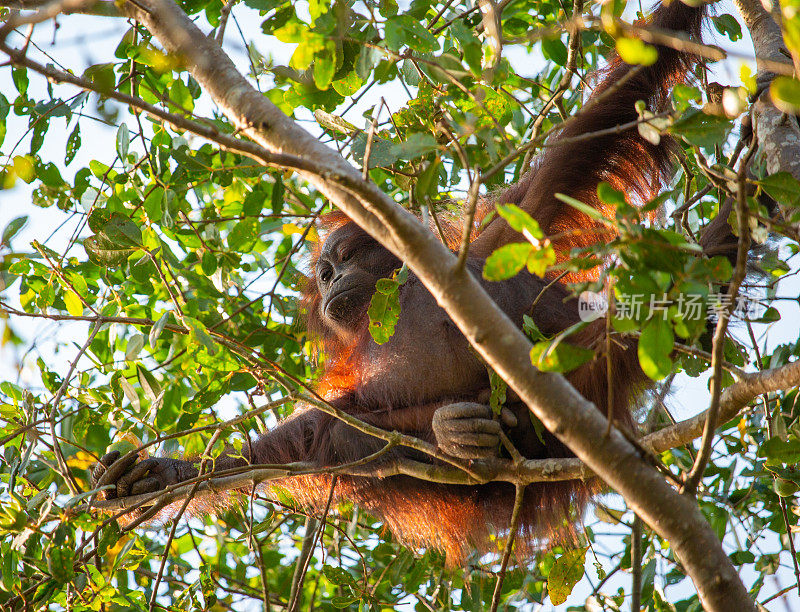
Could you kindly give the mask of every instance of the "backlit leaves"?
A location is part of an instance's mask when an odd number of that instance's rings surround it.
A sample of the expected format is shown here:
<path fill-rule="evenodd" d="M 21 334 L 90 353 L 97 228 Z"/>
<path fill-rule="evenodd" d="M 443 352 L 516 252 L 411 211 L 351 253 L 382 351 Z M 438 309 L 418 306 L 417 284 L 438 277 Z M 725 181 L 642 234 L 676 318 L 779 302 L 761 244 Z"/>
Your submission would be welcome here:
<path fill-rule="evenodd" d="M 549 597 L 553 605 L 560 605 L 565 602 L 574 587 L 583 576 L 585 560 L 586 548 L 576 548 L 565 552 L 558 558 L 549 573 L 547 585 Z"/>
<path fill-rule="evenodd" d="M 594 358 L 594 351 L 581 347 L 559 339 L 552 341 L 542 341 L 535 343 L 530 352 L 531 363 L 542 371 L 565 373 L 572 371 Z"/>
<path fill-rule="evenodd" d="M 658 52 L 656 48 L 643 42 L 641 39 L 622 37 L 617 39 L 616 44 L 616 49 L 622 60 L 629 64 L 634 65 L 638 64 L 644 66 L 649 66 L 655 63 L 658 57 Z"/>
<path fill-rule="evenodd" d="M 777 107 L 785 113 L 796 114 L 800 112 L 800 81 L 794 78 L 783 76 L 777 76 L 770 85 L 770 92 L 771 98 Z"/>
<path fill-rule="evenodd" d="M 548 267 L 556 263 L 556 253 L 552 246 L 547 242 L 540 241 L 544 236 L 537 222 L 527 213 L 515 205 L 500 205 L 496 206 L 498 214 L 506 220 L 511 227 L 528 239 L 529 243 L 512 243 L 498 247 L 486 260 L 483 271 L 484 278 L 493 281 L 505 280 L 513 277 L 526 267 L 530 273 L 543 277 Z"/>

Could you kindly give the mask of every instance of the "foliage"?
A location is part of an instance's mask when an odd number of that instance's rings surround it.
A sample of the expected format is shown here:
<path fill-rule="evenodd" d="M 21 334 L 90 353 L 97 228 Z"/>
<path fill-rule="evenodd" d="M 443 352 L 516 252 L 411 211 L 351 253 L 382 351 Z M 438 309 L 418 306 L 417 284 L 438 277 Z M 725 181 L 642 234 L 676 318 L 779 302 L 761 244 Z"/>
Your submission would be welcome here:
<path fill-rule="evenodd" d="M 0 382 L 0 438 L 4 447 L 0 472 L 0 606 L 84 610 L 145 610 L 152 601 L 173 610 L 286 607 L 303 542 L 317 536 L 312 523 L 290 500 L 253 494 L 214 518 L 182 519 L 175 528 L 126 530 L 112 517 L 86 512 L 90 465 L 116 440 L 134 438 L 147 443 L 169 435 L 156 449 L 166 455 L 201 456 L 220 420 L 247 414 L 209 449 L 213 457 L 291 412 L 291 402 L 263 414 L 255 407 L 305 390 L 320 372 L 313 343 L 304 330 L 298 296 L 311 246 L 319 239 L 314 222 L 329 204 L 296 175 L 259 164 L 111 99 L 112 92 L 124 93 L 182 117 L 198 116 L 221 135 L 234 132 L 176 58 L 165 55 L 145 28 L 130 25 L 90 66 L 68 65 L 92 91 L 51 84 L 33 70 L 4 64 L 0 109 L 0 135 L 4 156 L 0 183 L 22 212 L 6 224 L 0 239 L 0 313 L 5 347 L 30 345 L 31 316 L 60 321 L 60 332 L 39 331 L 55 348 L 32 347 L 22 363 L 26 376 Z M 583 105 L 576 77 L 554 106 L 548 103 L 568 69 L 564 5 L 546 0 L 507 3 L 499 29 L 528 58 L 543 57 L 536 71 L 497 53 L 472 3 L 370 1 L 363 4 L 245 0 L 232 14 L 260 22 L 261 31 L 247 48 L 250 74 L 271 101 L 296 120 L 316 119 L 315 134 L 345 152 L 383 191 L 421 215 L 452 216 L 454 200 L 465 199 L 466 172 L 490 169 L 515 150 L 513 162 L 485 182 L 487 190 L 514 181 L 529 167 L 530 157 L 519 146 L 543 137 Z M 613 318 L 616 331 L 640 333 L 639 356 L 644 371 L 656 381 L 680 371 L 694 377 L 708 369 L 709 338 L 705 319 L 688 320 L 676 306 L 681 295 L 712 296 L 732 273 L 726 260 L 698 258 L 694 235 L 736 187 L 729 153 L 736 139 L 733 120 L 706 112 L 702 91 L 685 85 L 674 92 L 675 116 L 655 132 L 669 131 L 683 143 L 682 173 L 660 200 L 637 210 L 607 184 L 599 187 L 600 198 L 615 208 L 619 238 L 561 262 L 534 220 L 510 205 L 498 211 L 529 240 L 495 251 L 483 272 L 487 280 L 505 279 L 520 271 L 558 273 L 612 258 L 616 263 L 606 273 L 619 297 L 639 295 L 644 304 L 664 303 L 663 312 Z M 766 575 L 789 576 L 800 483 L 800 403 L 796 390 L 775 394 L 724 427 L 701 489 L 700 505 L 738 565 L 747 566 L 752 595 L 767 598 Z M 359 507 L 343 507 L 327 516 L 297 598 L 306 609 L 489 609 L 497 579 L 498 559 L 476 559 L 466 572 L 448 568 L 440 553 L 408 550 Z M 526 570 L 507 573 L 498 597 L 508 610 L 546 601 L 590 610 L 589 597 L 611 610 L 627 607 L 629 580 L 604 579 L 631 570 L 630 513 L 619 498 L 607 498 L 576 549 L 544 551 Z M 700 610 L 690 587 L 667 542 L 644 532 L 642 606 L 652 610 Z M 577 31 L 582 47 L 577 68 L 581 75 L 601 66 L 613 47 L 631 62 L 652 63 L 656 49 L 631 36 L 616 36 L 613 19 L 602 29 Z M 770 369 L 800 358 L 800 341 L 746 343 L 752 322 L 744 321 L 725 347 L 725 359 L 735 365 Z M 379 285 L 369 311 L 375 341 L 387 341 L 396 322 L 404 271 Z M 566 372 L 591 357 L 568 343 L 568 334 L 553 339 L 527 328 L 536 343 L 532 356 L 541 367 Z M 767 253 L 761 262 L 766 279 L 756 291 L 766 304 L 777 305 L 776 281 L 796 269 L 797 242 L 786 240 L 780 257 Z M 757 159 L 758 187 L 784 206 L 797 208 L 800 185 L 789 175 L 765 176 Z M 191 0 L 181 7 L 206 27 L 223 28 L 222 2 Z M 663 453 L 662 462 L 676 476 L 690 469 L 695 450 L 686 446 Z M 774 99 L 794 112 L 798 106 L 797 80 L 775 81 Z M 258 52 L 276 39 L 293 50 L 285 65 Z M 731 14 L 714 19 L 716 29 L 736 41 L 742 28 Z M 46 214 L 65 223 L 52 237 L 34 227 Z M 59 30 L 53 52 L 29 50 L 56 65 L 67 27 Z M 659 204 L 680 213 L 657 224 L 646 221 Z M 369 104 L 352 105 L 373 87 L 392 95 L 388 106 L 369 93 Z M 113 128 L 100 133 L 114 148 L 98 155 L 96 121 Z M 63 22 L 101 28 L 97 19 L 73 16 Z M 763 315 L 764 334 L 780 315 L 773 307 Z M 606 17 L 621 17 L 624 3 L 607 3 Z M 650 425 L 666 421 L 656 402 Z M 765 213 L 751 196 L 751 212 Z M 602 282 L 574 288 L 600 290 Z"/>

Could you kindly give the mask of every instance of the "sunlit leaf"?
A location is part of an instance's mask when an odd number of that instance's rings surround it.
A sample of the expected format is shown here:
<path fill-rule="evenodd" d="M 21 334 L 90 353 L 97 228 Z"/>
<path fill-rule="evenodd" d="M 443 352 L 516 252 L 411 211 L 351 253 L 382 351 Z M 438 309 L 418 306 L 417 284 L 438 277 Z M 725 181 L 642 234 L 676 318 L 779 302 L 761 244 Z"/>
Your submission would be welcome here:
<path fill-rule="evenodd" d="M 547 584 L 548 592 L 552 605 L 558 605 L 564 603 L 574 587 L 584 575 L 584 571 L 586 548 L 579 548 L 566 551 L 558 558 L 550 571 Z"/>
<path fill-rule="evenodd" d="M 497 249 L 486 259 L 483 271 L 483 277 L 488 280 L 493 281 L 499 281 L 511 278 L 521 271 L 526 264 L 529 256 L 535 247 L 528 243 L 512 243 L 503 246 Z"/>
<path fill-rule="evenodd" d="M 637 38 L 629 38 L 623 37 L 616 40 L 616 49 L 622 60 L 629 64 L 639 64 L 645 66 L 649 66 L 655 63 L 658 58 L 658 52 L 656 48 L 643 42 L 643 41 Z"/>
<path fill-rule="evenodd" d="M 670 323 L 658 312 L 644 324 L 638 343 L 638 352 L 640 364 L 645 374 L 654 380 L 661 380 L 672 372 L 672 360 L 670 356 L 674 346 L 674 335 Z"/>
<path fill-rule="evenodd" d="M 594 351 L 574 345 L 564 341 L 542 341 L 536 343 L 530 351 L 530 356 L 532 364 L 542 371 L 548 371 L 562 373 L 570 372 L 591 360 L 594 356 Z"/>

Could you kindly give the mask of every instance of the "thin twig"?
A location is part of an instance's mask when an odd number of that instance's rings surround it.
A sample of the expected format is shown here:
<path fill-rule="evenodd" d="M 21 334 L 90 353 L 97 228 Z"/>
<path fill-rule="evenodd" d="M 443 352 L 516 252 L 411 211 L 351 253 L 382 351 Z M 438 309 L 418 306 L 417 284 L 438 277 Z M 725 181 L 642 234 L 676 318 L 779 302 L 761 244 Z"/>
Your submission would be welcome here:
<path fill-rule="evenodd" d="M 463 271 L 467 259 L 479 194 L 480 187 L 482 180 L 480 169 L 476 168 L 474 173 L 474 177 L 469 189 L 467 202 L 463 211 L 463 218 L 462 237 L 457 260 L 454 270 L 458 272 Z"/>
<path fill-rule="evenodd" d="M 48 423 L 51 435 L 53 439 L 53 451 L 64 479 L 72 494 L 76 495 L 80 492 L 80 488 L 74 480 L 61 450 L 55 429 L 55 423 L 58 406 L 66 390 L 78 362 L 94 340 L 101 327 L 100 323 L 96 321 L 87 340 L 79 350 L 74 360 L 72 361 L 61 385 L 57 391 L 53 399 L 50 407 Z"/>
<path fill-rule="evenodd" d="M 497 611 L 502 590 L 502 586 L 507 569 L 517 532 L 522 505 L 524 498 L 524 493 L 525 487 L 521 485 L 517 485 L 515 489 L 515 497 L 509 529 L 509 533 L 504 551 L 500 569 L 497 577 L 490 610 L 493 612 Z"/>
<path fill-rule="evenodd" d="M 635 513 L 631 533 L 631 568 L 632 572 L 631 599 L 631 612 L 640 612 L 641 606 L 642 570 L 642 530 L 643 526 L 641 518 Z"/>
<path fill-rule="evenodd" d="M 383 99 L 382 99 L 380 104 L 373 111 L 373 119 L 368 134 L 363 161 L 362 174 L 362 178 L 364 181 L 368 181 L 369 171 L 369 162 L 372 151 L 372 149 L 375 132 L 377 128 L 378 120 L 384 104 Z"/>
<path fill-rule="evenodd" d="M 294 596 L 290 598 L 289 604 L 287 608 L 288 612 L 296 612 L 300 599 L 300 592 L 306 573 L 308 569 L 313 550 L 318 544 L 323 534 L 327 518 L 334 495 L 337 479 L 335 474 L 332 478 L 328 497 L 322 515 L 318 521 L 319 527 L 313 534 L 311 541 L 311 546 L 304 558 L 302 552 L 298 562 L 298 571 L 293 578 L 291 590 Z"/>
<path fill-rule="evenodd" d="M 749 210 L 747 200 L 747 171 L 750 160 L 756 149 L 754 140 L 748 153 L 741 163 L 737 175 L 737 195 L 736 208 L 738 232 L 739 236 L 736 263 L 727 294 L 729 301 L 725 308 L 721 309 L 714 333 L 712 348 L 711 404 L 708 411 L 699 452 L 691 469 L 684 482 L 683 493 L 694 496 L 711 454 L 712 443 L 718 421 L 721 395 L 722 363 L 724 352 L 725 336 L 730 318 L 735 307 L 735 302 L 740 286 L 746 276 L 748 255 L 751 242 L 749 223 Z"/>
<path fill-rule="evenodd" d="M 228 0 L 223 6 L 220 11 L 219 23 L 215 37 L 216 42 L 221 46 L 222 46 L 224 36 L 227 23 L 232 9 L 236 3 L 236 0 Z"/>

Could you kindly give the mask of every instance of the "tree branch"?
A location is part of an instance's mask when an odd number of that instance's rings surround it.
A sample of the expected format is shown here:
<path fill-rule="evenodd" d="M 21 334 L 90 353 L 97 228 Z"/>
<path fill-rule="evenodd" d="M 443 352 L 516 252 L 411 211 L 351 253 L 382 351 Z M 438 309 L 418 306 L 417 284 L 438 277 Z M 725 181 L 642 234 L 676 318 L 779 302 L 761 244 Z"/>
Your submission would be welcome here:
<path fill-rule="evenodd" d="M 385 453 L 386 446 L 374 455 L 354 463 L 325 469 L 302 463 L 270 466 L 250 466 L 229 470 L 222 474 L 202 476 L 197 479 L 202 481 L 197 493 L 217 493 L 224 490 L 239 489 L 276 479 L 311 473 L 329 473 L 341 475 L 387 478 L 392 476 L 405 475 L 424 480 L 449 484 L 476 484 L 475 480 L 458 468 L 406 460 L 379 467 L 370 467 L 369 462 Z M 596 477 L 595 473 L 578 458 L 527 460 L 519 463 L 498 459 L 472 462 L 481 465 L 480 472 L 493 474 L 491 481 L 504 481 L 519 485 Z M 729 421 L 754 399 L 760 395 L 797 387 L 800 383 L 800 360 L 778 368 L 743 374 L 741 379 L 723 390 L 720 397 L 717 422 L 723 424 Z M 640 441 L 640 446 L 657 454 L 684 445 L 701 436 L 708 417 L 708 410 L 643 437 Z M 184 498 L 191 492 L 195 479 L 158 493 L 94 502 L 93 507 L 108 510 L 128 509 L 157 499 L 166 505 Z M 170 436 L 175 437 L 202 429 L 206 430 L 215 426 L 206 426 Z M 237 423 L 253 414 L 249 413 L 235 419 Z M 235 422 L 231 421 L 217 426 L 224 427 Z M 262 411 L 275 405 L 269 403 Z"/>
<path fill-rule="evenodd" d="M 752 109 L 754 131 L 765 154 L 767 173 L 772 174 L 783 171 L 788 172 L 800 181 L 800 128 L 796 118 L 782 112 L 773 105 L 768 86 L 759 96 Z M 783 39 L 780 27 L 759 0 L 733 0 L 749 31 L 753 42 L 757 65 L 760 75 L 759 84 L 763 85 L 770 72 L 775 72 L 771 63 L 779 61 L 785 63 L 790 56 Z M 795 210 L 782 207 L 783 216 L 789 220 Z"/>
<path fill-rule="evenodd" d="M 247 82 L 212 38 L 208 38 L 171 0 L 144 0 L 137 6 L 125 4 L 123 10 L 146 26 L 170 53 L 178 55 L 196 79 L 238 129 L 269 150 L 312 160 L 319 171 L 305 170 L 300 173 L 364 229 L 402 259 L 406 261 L 489 365 L 502 376 L 550 431 L 555 434 L 611 486 L 624 496 L 632 508 L 661 536 L 670 540 L 678 557 L 694 581 L 703 604 L 710 610 L 754 610 L 753 603 L 733 566 L 694 501 L 678 494 L 618 430 L 605 437 L 606 419 L 561 376 L 537 371 L 527 358 L 531 343 L 480 287 L 479 281 L 466 271 L 457 269 L 455 256 L 410 214 L 392 201 L 375 185 L 364 180 L 355 168 L 292 121 Z"/>

